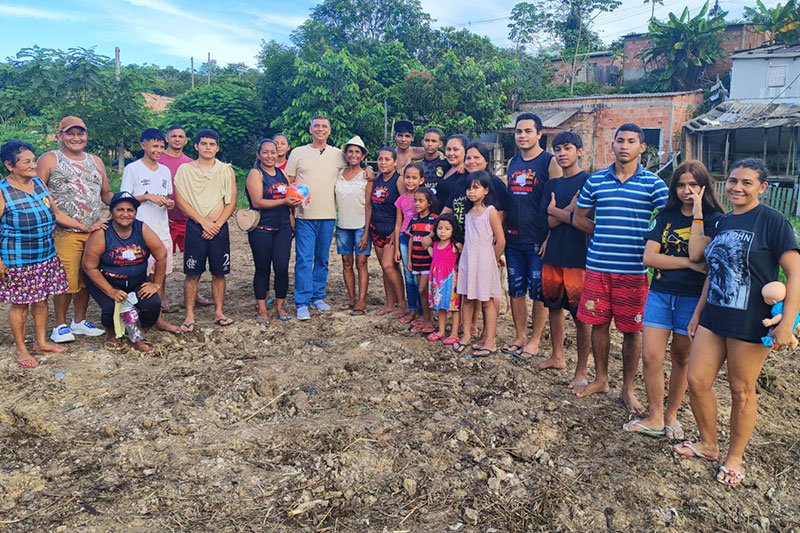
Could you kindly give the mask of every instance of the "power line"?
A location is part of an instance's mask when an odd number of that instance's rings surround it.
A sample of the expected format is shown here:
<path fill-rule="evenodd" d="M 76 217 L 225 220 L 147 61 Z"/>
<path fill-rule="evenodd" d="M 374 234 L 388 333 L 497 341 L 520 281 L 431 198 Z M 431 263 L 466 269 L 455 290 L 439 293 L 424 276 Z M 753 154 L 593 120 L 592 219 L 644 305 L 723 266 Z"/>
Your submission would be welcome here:
<path fill-rule="evenodd" d="M 460 23 L 451 25 L 453 27 L 462 27 L 488 23 L 504 20 L 510 19 L 511 15 L 506 16 L 498 17 L 473 21 L 468 21 L 464 23 Z"/>

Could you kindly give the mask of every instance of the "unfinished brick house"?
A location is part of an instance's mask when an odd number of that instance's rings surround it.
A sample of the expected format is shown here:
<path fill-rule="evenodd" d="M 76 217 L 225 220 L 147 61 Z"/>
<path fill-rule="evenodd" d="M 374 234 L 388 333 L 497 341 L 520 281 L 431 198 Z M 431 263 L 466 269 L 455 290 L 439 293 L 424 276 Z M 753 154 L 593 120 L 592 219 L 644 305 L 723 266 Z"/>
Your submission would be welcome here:
<path fill-rule="evenodd" d="M 584 143 L 583 165 L 590 171 L 609 166 L 612 162 L 611 143 L 617 127 L 622 123 L 635 122 L 644 129 L 647 143 L 653 150 L 653 161 L 663 165 L 679 151 L 683 125 L 695 116 L 696 111 L 703 102 L 703 91 L 640 94 L 616 94 L 537 101 L 520 104 L 520 112 L 533 112 L 543 120 L 543 142 L 548 150 L 552 149 L 551 142 L 554 135 L 562 131 L 572 130 L 581 135 Z M 511 124 L 503 131 L 513 131 L 514 114 Z"/>

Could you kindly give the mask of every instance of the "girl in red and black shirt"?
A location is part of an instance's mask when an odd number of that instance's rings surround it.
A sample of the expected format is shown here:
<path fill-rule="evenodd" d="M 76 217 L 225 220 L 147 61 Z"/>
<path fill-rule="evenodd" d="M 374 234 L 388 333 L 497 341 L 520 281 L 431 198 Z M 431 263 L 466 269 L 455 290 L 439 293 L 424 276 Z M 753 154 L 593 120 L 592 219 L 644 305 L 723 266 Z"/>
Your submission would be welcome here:
<path fill-rule="evenodd" d="M 414 208 L 416 215 L 409 223 L 406 233 L 410 239 L 410 255 L 407 267 L 416 277 L 420 296 L 420 300 L 423 316 L 422 322 L 412 328 L 413 333 L 429 334 L 435 331 L 430 307 L 428 303 L 428 282 L 431 266 L 431 256 L 423 242 L 427 236 L 431 238 L 437 214 L 434 213 L 436 206 L 436 197 L 431 189 L 423 187 L 414 192 Z"/>

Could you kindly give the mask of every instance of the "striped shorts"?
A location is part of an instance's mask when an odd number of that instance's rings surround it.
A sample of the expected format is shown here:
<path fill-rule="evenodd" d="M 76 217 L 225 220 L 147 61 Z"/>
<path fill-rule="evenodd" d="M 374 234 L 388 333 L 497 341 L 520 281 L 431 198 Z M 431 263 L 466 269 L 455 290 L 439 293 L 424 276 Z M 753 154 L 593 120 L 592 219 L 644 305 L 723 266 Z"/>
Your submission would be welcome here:
<path fill-rule="evenodd" d="M 648 292 L 648 279 L 647 274 L 617 274 L 598 272 L 586 269 L 583 291 L 578 309 L 577 318 L 582 322 L 593 325 L 601 325 L 610 323 L 612 316 L 618 330 L 624 333 L 630 333 L 642 330 L 643 314 Z"/>

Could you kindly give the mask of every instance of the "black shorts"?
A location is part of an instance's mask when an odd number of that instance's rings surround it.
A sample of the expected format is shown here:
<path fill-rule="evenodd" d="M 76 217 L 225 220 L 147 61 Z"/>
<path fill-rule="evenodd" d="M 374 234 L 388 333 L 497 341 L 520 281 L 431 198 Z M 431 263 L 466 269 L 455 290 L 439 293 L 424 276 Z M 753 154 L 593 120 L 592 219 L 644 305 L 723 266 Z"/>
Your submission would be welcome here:
<path fill-rule="evenodd" d="M 211 240 L 203 239 L 202 234 L 203 230 L 201 225 L 191 219 L 187 221 L 186 227 L 184 253 L 184 274 L 191 276 L 199 276 L 204 272 L 208 261 L 210 272 L 214 275 L 226 275 L 230 273 L 230 244 L 228 227 L 227 223 L 222 226 L 219 233 Z"/>

